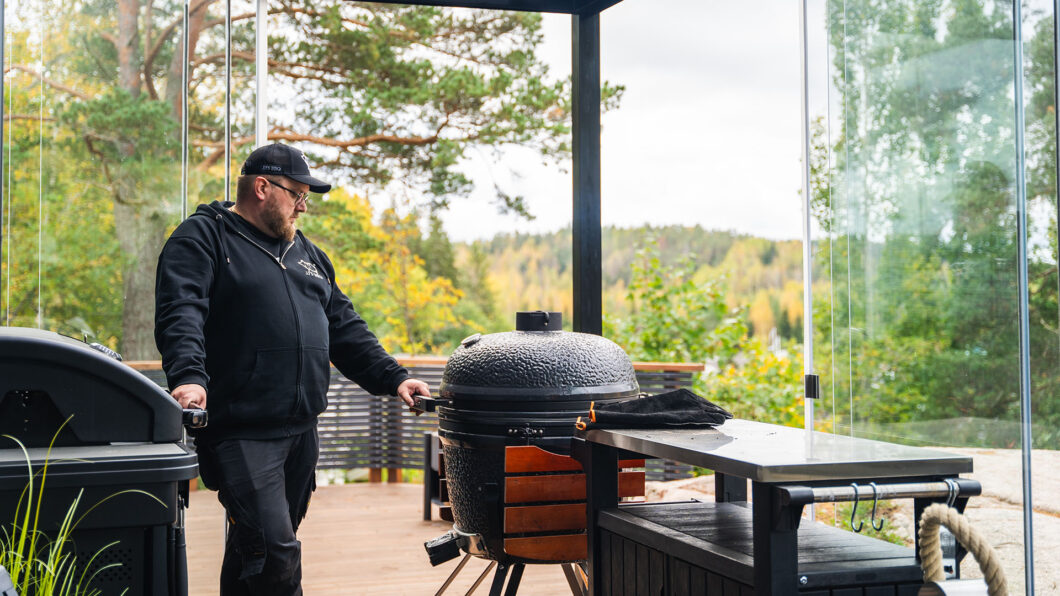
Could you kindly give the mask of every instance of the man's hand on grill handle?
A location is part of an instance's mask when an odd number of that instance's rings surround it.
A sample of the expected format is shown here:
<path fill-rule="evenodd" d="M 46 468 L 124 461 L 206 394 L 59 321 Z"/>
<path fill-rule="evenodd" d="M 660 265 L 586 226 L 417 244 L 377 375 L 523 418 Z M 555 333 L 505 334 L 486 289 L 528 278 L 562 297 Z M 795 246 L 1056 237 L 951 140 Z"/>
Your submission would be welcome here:
<path fill-rule="evenodd" d="M 171 394 L 176 401 L 185 409 L 206 409 L 207 398 L 206 389 L 200 385 L 196 384 L 184 384 L 172 389 Z"/>
<path fill-rule="evenodd" d="M 409 378 L 402 382 L 398 387 L 396 391 L 398 397 L 416 413 L 416 399 L 414 397 L 418 395 L 426 397 L 430 397 L 430 390 L 427 383 L 416 379 Z M 417 413 L 423 413 L 421 410 Z"/>

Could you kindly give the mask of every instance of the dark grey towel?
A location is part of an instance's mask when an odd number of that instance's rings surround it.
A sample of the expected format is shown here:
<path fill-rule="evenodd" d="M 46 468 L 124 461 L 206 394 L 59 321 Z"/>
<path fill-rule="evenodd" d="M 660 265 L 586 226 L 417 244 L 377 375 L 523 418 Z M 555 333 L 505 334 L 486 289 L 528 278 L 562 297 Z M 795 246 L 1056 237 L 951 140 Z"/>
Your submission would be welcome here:
<path fill-rule="evenodd" d="M 580 417 L 577 424 L 579 429 L 604 428 L 707 428 L 716 426 L 733 417 L 731 413 L 700 396 L 686 389 L 679 389 L 674 391 L 618 402 L 612 402 L 593 407 L 587 419 Z"/>

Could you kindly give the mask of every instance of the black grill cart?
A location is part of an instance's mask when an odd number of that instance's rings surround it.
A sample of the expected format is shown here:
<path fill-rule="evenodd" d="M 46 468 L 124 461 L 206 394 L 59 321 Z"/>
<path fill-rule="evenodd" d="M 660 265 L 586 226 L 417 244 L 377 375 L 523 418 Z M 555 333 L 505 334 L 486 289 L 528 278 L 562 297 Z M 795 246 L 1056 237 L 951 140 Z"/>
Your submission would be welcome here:
<path fill-rule="evenodd" d="M 574 440 L 574 452 L 587 473 L 590 589 L 593 594 L 733 594 L 826 596 L 916 594 L 923 582 L 917 550 L 829 526 L 801 517 L 807 504 L 858 500 L 867 517 L 875 499 L 913 498 L 917 517 L 931 502 L 948 502 L 962 511 L 970 496 L 981 494 L 979 483 L 958 476 L 972 471 L 972 458 L 938 451 L 734 419 L 714 429 L 680 430 L 581 430 Z M 631 453 L 680 461 L 715 471 L 716 502 L 619 504 L 615 498 L 617 459 L 629 457 Z M 957 563 L 964 556 L 960 549 L 953 555 Z M 748 502 L 748 479 L 752 487 Z"/>
<path fill-rule="evenodd" d="M 0 525 L 10 528 L 28 478 L 27 457 L 35 473 L 33 502 L 36 507 L 42 467 L 48 461 L 38 528 L 52 535 L 79 493 L 78 518 L 93 508 L 73 531 L 71 549 L 83 569 L 97 552 L 101 552 L 88 571 L 113 563 L 121 563 L 101 573 L 91 585 L 106 594 L 153 595 L 185 596 L 187 588 L 186 560 L 183 545 L 183 513 L 190 479 L 197 476 L 196 456 L 183 443 L 182 409 L 169 395 L 144 376 L 106 354 L 82 342 L 50 332 L 3 326 L 0 330 L 0 434 L 15 437 L 27 447 L 26 453 L 10 438 L 0 438 Z M 54 436 L 56 445 L 48 450 Z"/>

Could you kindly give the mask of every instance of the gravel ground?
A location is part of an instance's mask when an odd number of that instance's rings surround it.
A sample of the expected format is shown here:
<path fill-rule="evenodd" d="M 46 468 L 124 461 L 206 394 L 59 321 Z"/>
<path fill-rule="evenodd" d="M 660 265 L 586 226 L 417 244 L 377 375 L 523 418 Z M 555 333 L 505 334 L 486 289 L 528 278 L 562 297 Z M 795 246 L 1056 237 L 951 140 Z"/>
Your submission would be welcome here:
<path fill-rule="evenodd" d="M 1022 500 L 1021 452 L 1017 450 L 944 448 L 945 451 L 971 455 L 975 472 L 966 476 L 979 480 L 983 487 L 983 495 L 971 499 L 965 514 L 974 527 L 989 540 L 1002 563 L 1011 595 L 1026 595 L 1024 567 L 1024 542 Z M 1032 453 L 1033 523 L 1033 544 L 1036 594 L 1060 594 L 1060 451 L 1036 451 Z M 669 482 L 648 482 L 647 501 L 713 500 L 713 477 L 708 476 Z M 911 541 L 913 526 L 912 499 L 896 500 L 898 507 L 888 513 L 888 523 Z M 962 564 L 962 578 L 981 577 L 977 562 L 969 555 Z"/>

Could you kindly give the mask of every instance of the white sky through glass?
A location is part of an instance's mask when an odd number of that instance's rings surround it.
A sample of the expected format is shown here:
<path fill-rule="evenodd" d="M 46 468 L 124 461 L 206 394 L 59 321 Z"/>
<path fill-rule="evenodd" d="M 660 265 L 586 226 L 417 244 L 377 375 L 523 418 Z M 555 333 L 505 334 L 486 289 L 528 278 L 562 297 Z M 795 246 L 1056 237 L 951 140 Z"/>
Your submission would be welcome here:
<path fill-rule="evenodd" d="M 751 5 L 690 0 L 626 0 L 604 12 L 601 19 L 602 79 L 627 87 L 620 108 L 603 115 L 602 162 L 602 224 L 623 226 L 683 224 L 743 232 L 776 239 L 800 237 L 801 127 L 798 2 L 770 0 Z M 444 219 L 452 240 L 488 238 L 499 232 L 545 232 L 569 225 L 571 217 L 571 175 L 554 166 L 544 166 L 531 150 L 508 150 L 499 164 L 489 152 L 473 156 L 464 167 L 477 183 L 471 199 L 455 200 Z M 570 16 L 545 14 L 542 56 L 557 76 L 570 75 Z M 536 220 L 528 222 L 513 215 L 500 215 L 490 202 L 495 184 L 510 194 L 524 196 Z M 511 176 L 510 165 L 522 176 Z"/>

